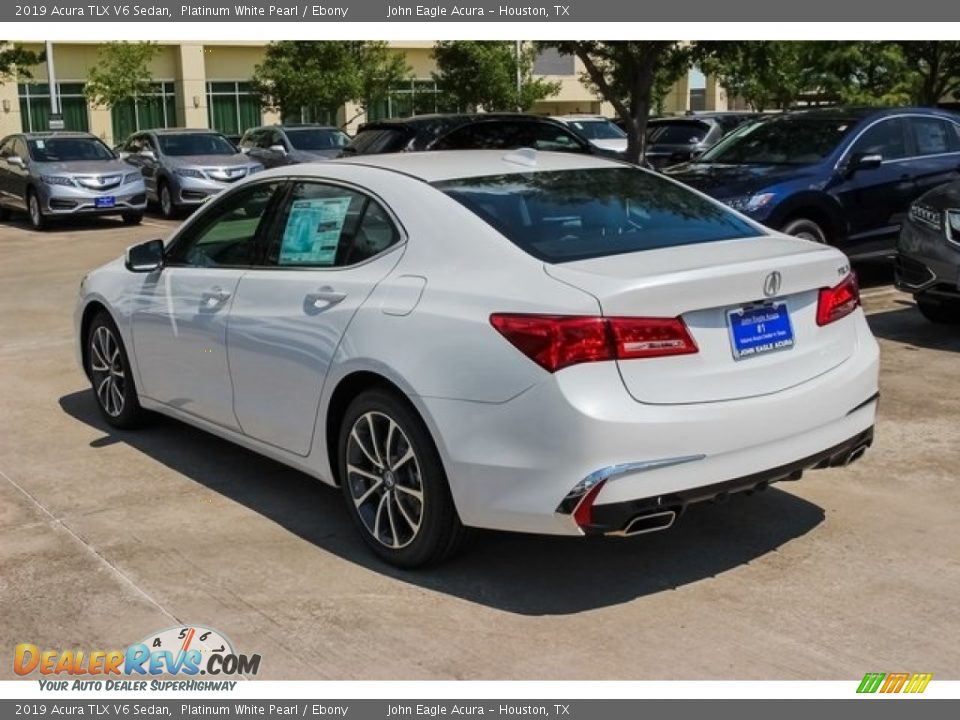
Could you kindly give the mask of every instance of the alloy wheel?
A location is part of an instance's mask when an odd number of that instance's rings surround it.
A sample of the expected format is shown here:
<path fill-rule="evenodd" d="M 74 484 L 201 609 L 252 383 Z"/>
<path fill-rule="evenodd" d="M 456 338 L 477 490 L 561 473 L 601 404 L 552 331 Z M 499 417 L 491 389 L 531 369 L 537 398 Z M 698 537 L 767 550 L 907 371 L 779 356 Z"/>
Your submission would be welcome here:
<path fill-rule="evenodd" d="M 423 520 L 424 496 L 420 465 L 413 447 L 400 425 L 392 418 L 382 412 L 370 411 L 360 416 L 351 428 L 347 443 L 346 480 L 351 497 L 366 531 L 385 547 L 396 550 L 407 546 L 417 537 Z"/>
<path fill-rule="evenodd" d="M 95 392 L 103 410 L 111 417 L 117 417 L 123 412 L 125 401 L 126 375 L 119 343 L 111 330 L 104 326 L 98 326 L 90 338 L 90 366 Z"/>
<path fill-rule="evenodd" d="M 31 221 L 34 227 L 39 227 L 42 222 L 42 216 L 38 198 L 35 193 L 31 193 L 29 197 L 29 212 Z"/>
<path fill-rule="evenodd" d="M 173 203 L 169 187 L 165 184 L 161 187 L 160 198 L 162 214 L 166 217 L 172 216 L 173 212 Z"/>

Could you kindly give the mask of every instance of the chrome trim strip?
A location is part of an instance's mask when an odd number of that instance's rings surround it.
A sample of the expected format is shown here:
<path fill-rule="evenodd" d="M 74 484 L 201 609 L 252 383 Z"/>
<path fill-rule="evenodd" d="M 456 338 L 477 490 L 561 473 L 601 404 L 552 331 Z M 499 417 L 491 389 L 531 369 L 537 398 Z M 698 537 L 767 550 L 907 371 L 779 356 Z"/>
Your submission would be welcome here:
<path fill-rule="evenodd" d="M 913 113 L 908 112 L 888 115 L 875 119 L 857 133 L 849 143 L 841 156 L 834 165 L 834 171 L 838 170 L 851 153 L 853 147 L 863 134 L 879 123 L 893 119 L 920 118 L 926 119 L 931 118 L 943 120 L 952 124 L 956 127 L 960 128 L 958 124 L 948 117 L 943 117 L 935 114 Z M 950 152 L 942 153 L 934 153 L 926 155 L 916 155 L 907 157 L 885 160 L 880 164 L 894 163 L 960 154 L 956 151 Z M 909 133 L 909 127 L 905 130 Z"/>
<path fill-rule="evenodd" d="M 592 472 L 579 481 L 575 485 L 559 504 L 555 512 L 565 515 L 572 515 L 584 497 L 599 483 L 624 475 L 650 471 L 701 460 L 705 458 L 705 453 L 670 458 L 624 463 L 604 467 Z"/>

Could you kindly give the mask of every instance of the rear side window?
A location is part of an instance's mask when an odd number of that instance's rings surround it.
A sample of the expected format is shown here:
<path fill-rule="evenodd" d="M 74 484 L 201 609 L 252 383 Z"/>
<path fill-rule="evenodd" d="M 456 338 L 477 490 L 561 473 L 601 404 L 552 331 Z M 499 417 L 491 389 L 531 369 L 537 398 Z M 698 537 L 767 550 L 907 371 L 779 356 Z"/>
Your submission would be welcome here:
<path fill-rule="evenodd" d="M 558 263 L 670 247 L 746 237 L 762 237 L 763 232 L 738 217 L 721 205 L 708 200 L 679 185 L 642 170 L 629 168 L 594 169 L 514 174 L 444 181 L 433 185 L 469 209 L 530 255 L 549 263 Z"/>
<path fill-rule="evenodd" d="M 648 134 L 648 141 L 652 143 L 667 144 L 697 144 L 703 141 L 710 129 L 710 124 L 699 122 L 679 122 L 675 123 L 664 123 L 656 125 Z"/>
<path fill-rule="evenodd" d="M 355 154 L 360 155 L 399 152 L 405 150 L 410 139 L 410 134 L 402 128 L 372 128 L 367 130 L 361 130 L 345 149 L 346 154 Z"/>
<path fill-rule="evenodd" d="M 937 118 L 922 118 L 912 117 L 909 121 L 916 149 L 917 155 L 927 155 L 956 152 L 958 148 L 956 126 L 948 121 Z"/>

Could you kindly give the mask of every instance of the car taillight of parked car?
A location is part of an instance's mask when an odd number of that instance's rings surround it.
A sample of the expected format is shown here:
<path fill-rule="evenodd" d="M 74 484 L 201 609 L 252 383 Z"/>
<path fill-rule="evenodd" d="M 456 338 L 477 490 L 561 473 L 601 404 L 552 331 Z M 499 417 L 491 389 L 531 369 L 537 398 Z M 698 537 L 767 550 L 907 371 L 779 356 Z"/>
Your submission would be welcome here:
<path fill-rule="evenodd" d="M 608 360 L 622 360 L 690 354 L 698 352 L 698 348 L 681 318 L 610 318 L 587 316 L 568 316 L 525 314 L 497 314 L 491 315 L 490 322 L 507 340 L 528 357 L 549 372 L 554 372 L 574 364 Z"/>
<path fill-rule="evenodd" d="M 837 285 L 831 288 L 822 288 L 819 292 L 817 315 L 817 324 L 821 327 L 836 321 L 852 313 L 860 304 L 859 284 L 855 273 L 851 272 Z"/>

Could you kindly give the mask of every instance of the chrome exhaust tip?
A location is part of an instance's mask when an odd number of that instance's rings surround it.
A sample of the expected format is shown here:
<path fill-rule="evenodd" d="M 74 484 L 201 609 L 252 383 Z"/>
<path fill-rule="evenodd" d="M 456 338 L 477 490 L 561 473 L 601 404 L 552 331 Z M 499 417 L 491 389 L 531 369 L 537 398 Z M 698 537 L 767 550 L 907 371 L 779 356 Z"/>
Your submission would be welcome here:
<path fill-rule="evenodd" d="M 842 465 L 847 466 L 859 460 L 865 453 L 868 447 L 865 443 L 853 449 L 845 459 Z"/>
<path fill-rule="evenodd" d="M 657 512 L 639 515 L 633 518 L 620 530 L 614 531 L 607 533 L 609 536 L 622 537 L 628 537 L 665 530 L 672 526 L 677 516 L 676 511 L 671 510 Z"/>

